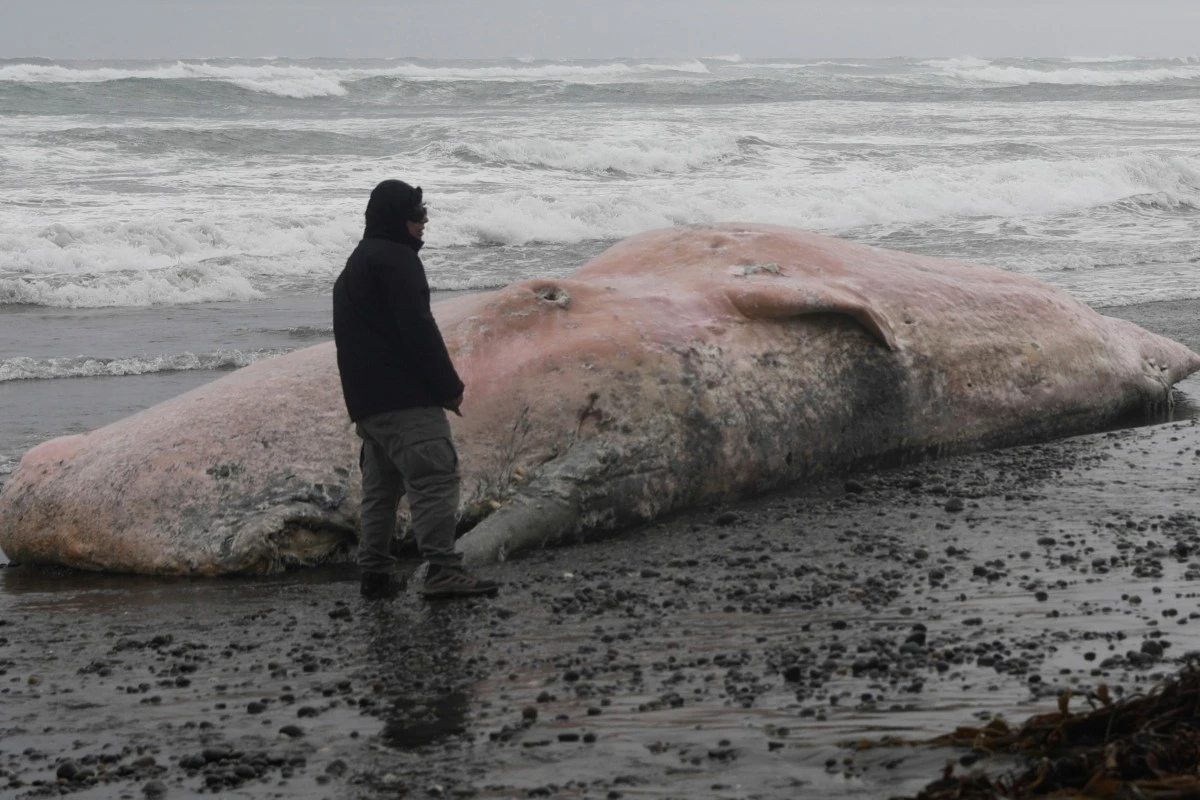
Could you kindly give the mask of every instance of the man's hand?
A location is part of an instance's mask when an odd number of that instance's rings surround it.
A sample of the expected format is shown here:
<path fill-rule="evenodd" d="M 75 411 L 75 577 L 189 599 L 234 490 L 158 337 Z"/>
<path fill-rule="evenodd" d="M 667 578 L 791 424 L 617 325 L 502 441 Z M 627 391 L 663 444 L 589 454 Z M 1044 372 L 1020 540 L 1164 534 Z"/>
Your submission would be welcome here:
<path fill-rule="evenodd" d="M 464 397 L 461 393 L 457 398 L 446 402 L 443 407 L 448 410 L 460 416 L 462 416 L 460 409 Z"/>

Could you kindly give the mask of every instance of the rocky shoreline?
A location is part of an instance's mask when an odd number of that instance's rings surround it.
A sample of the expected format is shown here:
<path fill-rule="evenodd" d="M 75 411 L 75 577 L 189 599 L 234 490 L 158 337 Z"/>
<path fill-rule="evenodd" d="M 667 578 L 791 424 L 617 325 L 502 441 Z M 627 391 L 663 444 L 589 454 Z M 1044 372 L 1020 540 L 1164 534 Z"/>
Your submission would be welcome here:
<path fill-rule="evenodd" d="M 175 797 L 217 793 L 240 797 L 688 797 L 913 797 L 954 759 L 958 770 L 1003 770 L 1017 762 L 942 749 L 877 746 L 890 740 L 920 740 L 1001 717 L 1012 723 L 1053 708 L 1062 690 L 1085 698 L 1103 685 L 1116 698 L 1148 690 L 1200 649 L 1200 486 L 1200 425 L 1189 421 L 1105 433 L 859 476 L 739 505 L 698 511 L 605 542 L 543 551 L 490 570 L 507 585 L 497 600 L 429 604 L 410 593 L 392 603 L 368 604 L 357 597 L 354 570 L 343 566 L 261 580 L 173 580 L 48 572 L 15 566 L 0 571 L 0 792 L 11 797 Z"/>

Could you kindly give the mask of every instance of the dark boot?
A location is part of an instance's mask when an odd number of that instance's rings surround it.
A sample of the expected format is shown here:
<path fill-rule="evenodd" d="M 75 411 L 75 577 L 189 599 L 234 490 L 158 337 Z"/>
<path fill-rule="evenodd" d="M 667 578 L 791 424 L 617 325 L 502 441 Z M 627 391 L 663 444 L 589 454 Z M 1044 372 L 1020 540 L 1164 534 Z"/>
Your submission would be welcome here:
<path fill-rule="evenodd" d="M 495 595 L 500 587 L 496 582 L 477 576 L 460 566 L 435 565 L 430 564 L 421 591 L 423 596 L 430 599 L 486 595 Z"/>
<path fill-rule="evenodd" d="M 405 590 L 406 586 L 406 580 L 402 578 L 398 579 L 390 573 L 363 572 L 361 576 L 360 591 L 363 597 L 369 600 L 379 600 L 392 599 Z"/>

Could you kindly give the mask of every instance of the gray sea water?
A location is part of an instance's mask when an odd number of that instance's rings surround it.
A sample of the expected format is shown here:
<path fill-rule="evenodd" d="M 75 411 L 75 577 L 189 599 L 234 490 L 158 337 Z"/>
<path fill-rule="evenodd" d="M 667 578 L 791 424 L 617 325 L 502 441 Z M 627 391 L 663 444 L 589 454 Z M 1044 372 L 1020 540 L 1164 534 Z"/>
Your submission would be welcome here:
<path fill-rule="evenodd" d="M 447 293 L 498 287 L 521 277 L 566 275 L 618 239 L 656 227 L 727 220 L 784 224 L 876 245 L 982 262 L 1046 280 L 1096 307 L 1200 298 L 1200 58 L 753 60 L 730 58 L 598 61 L 246 60 L 95 62 L 0 59 L 0 482 L 27 448 L 56 435 L 91 430 L 250 362 L 331 337 L 328 289 L 359 236 L 366 193 L 382 178 L 399 177 L 424 186 L 432 208 L 425 260 L 435 289 Z"/>

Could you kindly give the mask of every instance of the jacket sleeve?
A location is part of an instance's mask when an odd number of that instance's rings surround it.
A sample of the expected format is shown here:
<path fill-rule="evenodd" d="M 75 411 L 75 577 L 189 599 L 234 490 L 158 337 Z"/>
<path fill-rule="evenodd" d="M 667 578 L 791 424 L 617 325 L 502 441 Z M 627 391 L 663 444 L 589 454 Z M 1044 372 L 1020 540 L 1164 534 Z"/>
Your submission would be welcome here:
<path fill-rule="evenodd" d="M 464 385 L 457 373 L 432 313 L 428 298 L 428 286 L 420 262 L 413 256 L 385 266 L 378 271 L 394 321 L 400 332 L 409 361 L 421 372 L 438 402 L 449 402 L 463 394 Z"/>

